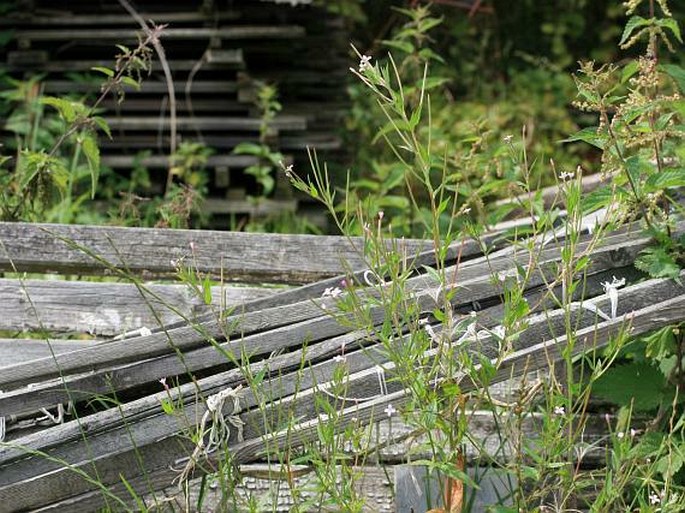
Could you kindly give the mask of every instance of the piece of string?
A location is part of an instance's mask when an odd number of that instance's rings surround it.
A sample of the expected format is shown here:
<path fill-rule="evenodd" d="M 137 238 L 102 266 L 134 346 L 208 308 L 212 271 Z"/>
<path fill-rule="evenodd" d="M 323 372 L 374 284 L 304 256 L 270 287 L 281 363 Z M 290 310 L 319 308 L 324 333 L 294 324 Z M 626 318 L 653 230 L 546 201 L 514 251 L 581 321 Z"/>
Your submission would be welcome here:
<path fill-rule="evenodd" d="M 6 419 L 4 416 L 0 416 L 0 442 L 3 442 L 5 438 L 6 434 Z M 3 393 L 1 389 L 0 391 L 0 395 Z"/>
<path fill-rule="evenodd" d="M 243 430 L 244 422 L 239 418 L 240 408 L 240 393 L 242 389 L 242 384 L 234 389 L 230 387 L 208 397 L 206 401 L 207 408 L 201 419 L 198 431 L 198 439 L 192 455 L 177 478 L 181 490 L 195 468 L 196 463 L 202 455 L 207 456 L 229 440 L 232 427 L 236 429 L 238 441 L 244 441 Z M 223 415 L 223 409 L 227 400 L 232 400 L 233 407 L 230 415 Z M 211 427 L 206 426 L 211 420 Z"/>
<path fill-rule="evenodd" d="M 380 365 L 376 365 L 374 368 L 377 376 L 379 389 L 379 393 L 374 395 L 362 398 L 349 397 L 336 395 L 328 390 L 331 386 L 331 382 L 325 383 L 321 385 L 317 385 L 317 389 L 332 398 L 342 401 L 347 401 L 355 403 L 361 403 L 377 399 L 384 396 L 388 395 L 388 389 L 384 366 Z"/>
<path fill-rule="evenodd" d="M 64 404 L 60 403 L 56 405 L 56 414 L 54 414 L 45 408 L 41 408 L 40 411 L 44 415 L 34 420 L 36 422 L 40 422 L 48 420 L 56 424 L 62 424 L 65 420 L 65 416 L 74 414 L 74 406 L 72 401 L 68 401 L 65 408 Z M 30 391 L 35 387 L 36 383 L 29 383 L 26 387 Z"/>
<path fill-rule="evenodd" d="M 375 272 L 369 269 L 366 269 L 363 274 L 363 278 L 366 284 L 372 287 L 381 285 L 385 285 L 385 281 Z"/>
<path fill-rule="evenodd" d="M 626 282 L 625 278 L 618 279 L 614 276 L 612 276 L 612 281 L 601 283 L 610 301 L 610 308 L 611 316 L 605 313 L 594 303 L 583 302 L 579 303 L 580 307 L 590 311 L 596 314 L 604 320 L 609 321 L 616 319 L 618 310 L 618 301 L 619 297 L 618 292 L 618 288 L 624 286 Z"/>

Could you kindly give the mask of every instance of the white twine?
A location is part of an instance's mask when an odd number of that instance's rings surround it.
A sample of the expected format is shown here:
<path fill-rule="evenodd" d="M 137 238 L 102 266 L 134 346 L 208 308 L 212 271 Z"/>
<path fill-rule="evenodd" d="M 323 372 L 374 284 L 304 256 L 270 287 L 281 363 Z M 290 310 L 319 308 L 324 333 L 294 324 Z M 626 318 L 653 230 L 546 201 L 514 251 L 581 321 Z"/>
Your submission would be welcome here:
<path fill-rule="evenodd" d="M 336 395 L 328 390 L 332 385 L 332 382 L 328 382 L 321 385 L 317 385 L 317 389 L 327 395 L 337 400 L 353 402 L 357 404 L 377 399 L 384 396 L 388 395 L 388 389 L 384 366 L 380 365 L 376 365 L 374 368 L 378 381 L 379 393 L 368 397 L 360 398 Z"/>
<path fill-rule="evenodd" d="M 42 422 L 48 420 L 52 422 L 56 425 L 64 423 L 66 415 L 72 415 L 74 411 L 74 406 L 72 401 L 68 401 L 65 408 L 64 404 L 60 403 L 56 405 L 56 415 L 53 415 L 47 408 L 41 408 L 40 411 L 43 415 L 42 417 L 38 417 L 34 422 Z M 28 390 L 32 390 L 37 384 L 35 383 L 30 383 L 26 385 Z"/>
<path fill-rule="evenodd" d="M 152 335 L 152 330 L 144 326 L 137 329 L 125 332 L 117 336 L 112 338 L 111 341 L 117 341 L 138 336 L 148 336 Z"/>
<path fill-rule="evenodd" d="M 594 303 L 590 303 L 582 302 L 579 306 L 594 313 L 606 321 L 610 321 L 617 318 L 618 302 L 619 296 L 618 289 L 626 284 L 626 278 L 617 279 L 615 276 L 612 276 L 612 281 L 601 283 L 609 299 L 611 315 L 610 316 L 605 313 Z"/>
<path fill-rule="evenodd" d="M 234 389 L 230 387 L 208 397 L 206 401 L 207 409 L 203 415 L 198 430 L 198 439 L 192 455 L 178 477 L 180 489 L 188 479 L 201 455 L 207 456 L 229 440 L 232 427 L 236 429 L 238 441 L 244 441 L 243 430 L 244 422 L 239 418 L 240 406 L 240 393 L 242 384 Z M 232 412 L 224 417 L 223 410 L 225 404 L 228 399 L 233 401 Z M 207 424 L 211 421 L 211 427 L 207 428 Z"/>
<path fill-rule="evenodd" d="M 380 286 L 385 285 L 385 281 L 378 274 L 368 268 L 363 274 L 363 278 L 366 284 L 371 287 L 376 286 Z"/>
<path fill-rule="evenodd" d="M 4 416 L 0 416 L 0 442 L 3 442 L 5 438 L 6 434 L 6 419 Z M 3 393 L 1 389 L 0 391 L 0 395 Z"/>

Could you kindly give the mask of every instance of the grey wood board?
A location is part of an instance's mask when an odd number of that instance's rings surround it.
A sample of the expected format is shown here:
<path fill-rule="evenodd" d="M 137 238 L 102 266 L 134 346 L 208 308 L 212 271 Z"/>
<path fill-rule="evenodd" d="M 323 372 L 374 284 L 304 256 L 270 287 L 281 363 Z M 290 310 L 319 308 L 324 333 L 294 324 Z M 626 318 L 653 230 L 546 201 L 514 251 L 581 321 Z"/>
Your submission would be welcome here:
<path fill-rule="evenodd" d="M 221 39 L 251 39 L 262 40 L 271 38 L 276 39 L 285 39 L 298 38 L 305 35 L 304 28 L 296 25 L 262 26 L 257 25 L 253 26 L 245 25 L 241 26 L 230 26 L 215 28 L 167 28 L 162 32 L 161 41 L 173 39 L 183 40 L 216 38 Z M 101 28 L 93 29 L 88 28 L 69 31 L 69 37 L 74 41 L 101 41 L 111 39 L 119 42 L 137 40 L 138 30 L 111 28 Z M 59 29 L 54 30 L 16 30 L 13 34 L 14 39 L 34 41 L 62 41 L 65 37 L 64 31 Z"/>
<path fill-rule="evenodd" d="M 47 340 L 29 339 L 14 339 L 0 338 L 0 369 L 4 366 L 41 358 L 51 357 L 53 351 L 56 353 L 62 353 L 72 351 L 93 343 L 92 341 L 84 340 L 69 340 L 49 339 L 49 344 Z M 0 406 L 0 413 L 2 409 Z"/>
<path fill-rule="evenodd" d="M 116 169 L 130 169 L 137 165 L 141 165 L 150 168 L 168 168 L 170 164 L 170 160 L 168 156 L 162 155 L 154 155 L 140 159 L 139 157 L 130 155 L 103 155 L 101 159 L 101 164 Z M 238 168 L 245 168 L 259 163 L 259 159 L 255 157 L 244 155 L 217 155 L 208 157 L 205 167 L 220 166 L 226 166 Z"/>
<path fill-rule="evenodd" d="M 24 13 L 6 16 L 0 19 L 0 26 L 9 25 L 13 27 L 42 25 L 47 26 L 53 25 L 62 26 L 83 25 L 87 26 L 100 25 L 131 25 L 131 17 L 127 14 L 107 14 L 99 13 L 95 15 L 74 14 L 73 12 L 44 16 Z M 223 21 L 239 19 L 240 13 L 233 11 L 223 11 L 209 15 L 200 11 L 180 11 L 176 12 L 140 12 L 141 17 L 146 20 L 153 20 L 158 24 L 172 23 L 212 21 L 216 20 Z"/>
<path fill-rule="evenodd" d="M 215 309 L 232 307 L 258 298 L 272 295 L 281 290 L 267 287 L 243 287 L 231 285 L 211 287 L 211 306 L 204 303 L 204 299 L 187 285 L 143 284 L 139 287 L 126 283 L 51 280 L 34 280 L 0 279 L 0 302 L 3 306 L 3 314 L 0 318 L 0 329 L 13 330 L 47 330 L 51 332 L 75 332 L 106 336 L 119 335 L 126 331 L 143 327 L 154 328 L 183 320 L 191 320 L 209 313 Z"/>
<path fill-rule="evenodd" d="M 243 315 L 235 314 L 224 322 L 209 321 L 196 327 L 179 327 L 142 337 L 139 343 L 131 344 L 124 341 L 113 341 L 94 350 L 86 349 L 23 365 L 7 367 L 0 379 L 0 386 L 9 389 L 30 382 L 88 369 L 96 370 L 99 365 L 119 363 L 195 347 L 212 338 L 219 339 L 256 330 L 279 329 L 271 335 L 267 330 L 254 338 L 248 337 L 238 342 L 227 342 L 223 347 L 232 347 L 251 352 L 268 352 L 278 349 L 280 344 L 286 346 L 319 336 L 306 320 L 320 318 L 315 321 L 317 330 L 326 330 L 326 336 L 335 336 L 346 331 L 335 319 L 324 316 L 323 306 L 329 312 L 335 310 L 335 301 L 327 299 L 314 302 L 310 300 L 252 312 Z M 502 260 L 499 266 L 497 260 L 490 259 L 480 265 L 473 265 L 459 270 L 459 289 L 468 291 L 468 300 L 465 306 L 489 298 L 497 298 L 501 293 L 501 284 L 494 283 L 489 273 L 512 268 L 511 261 Z M 601 270 L 631 263 L 637 253 L 648 244 L 649 239 L 642 239 L 627 243 L 601 248 L 593 254 L 593 261 L 589 266 Z M 559 256 L 542 262 L 539 266 L 542 270 L 531 277 L 528 287 L 547 285 L 555 280 Z M 424 287 L 415 297 L 426 311 L 431 311 L 437 305 L 434 292 L 425 292 L 429 286 L 424 275 L 413 279 L 415 288 Z M 211 348 L 207 347 L 195 356 L 205 362 L 216 362 L 216 354 Z M 372 307 L 368 313 L 377 323 L 384 316 L 383 307 Z M 286 320 L 291 323 L 299 323 L 281 328 Z M 458 293 L 452 304 L 460 305 Z"/>
<path fill-rule="evenodd" d="M 178 262 L 192 265 L 197 271 L 230 281 L 304 283 L 344 273 L 350 268 L 355 270 L 367 267 L 358 250 L 364 244 L 360 238 L 326 237 L 303 235 L 276 235 L 234 232 L 184 230 L 17 223 L 0 223 L 0 270 L 11 271 L 15 268 L 21 272 L 59 272 L 79 274 L 112 274 L 116 268 L 146 276 L 175 274 Z M 409 254 L 418 253 L 425 245 L 424 241 L 404 241 Z"/>
<path fill-rule="evenodd" d="M 95 82 L 78 82 L 49 78 L 44 82 L 45 92 L 50 94 L 61 93 L 96 93 L 100 89 L 101 81 Z M 237 82 L 229 80 L 200 80 L 193 82 L 193 94 L 205 94 L 216 95 L 216 91 L 220 91 L 228 97 L 235 97 L 235 93 L 239 91 L 239 86 Z M 166 94 L 168 91 L 168 86 L 165 82 L 152 78 L 142 81 L 139 88 L 134 88 L 131 86 L 125 86 L 126 94 L 135 97 L 139 95 L 156 94 Z M 185 82 L 181 81 L 174 81 L 173 86 L 177 94 L 184 94 L 185 86 Z"/>
<path fill-rule="evenodd" d="M 190 130 L 227 131 L 239 131 L 260 132 L 262 119 L 230 116 L 194 116 L 192 117 L 176 117 L 176 125 L 178 130 Z M 170 122 L 169 118 L 157 118 L 149 116 L 124 116 L 105 119 L 112 130 L 144 131 L 165 129 L 169 127 Z M 287 115 L 278 115 L 269 124 L 271 129 L 278 130 L 301 131 L 307 129 L 306 120 L 303 116 Z M 243 156 L 239 160 L 249 160 Z"/>
<path fill-rule="evenodd" d="M 674 300 L 670 300 L 663 302 L 659 305 L 640 310 L 634 313 L 632 317 L 633 325 L 634 330 L 638 333 L 648 326 L 652 328 L 657 327 L 665 322 L 672 322 L 675 314 L 677 318 L 680 309 L 685 302 L 685 298 L 681 296 Z M 263 444 L 263 436 L 258 436 L 249 441 L 238 443 L 234 448 L 234 455 L 238 461 L 244 461 L 240 459 L 241 449 L 245 451 L 245 458 L 249 453 L 248 444 L 252 444 L 252 450 L 257 449 L 254 444 L 258 441 Z M 388 395 L 380 399 L 374 399 L 353 408 L 348 408 L 344 411 L 354 411 L 361 415 L 365 410 L 368 415 L 369 403 L 375 403 L 380 400 L 384 401 L 404 392 L 401 390 L 397 392 L 392 392 Z M 605 326 L 600 325 L 597 329 L 604 329 L 605 337 L 611 330 L 615 330 L 618 325 L 622 323 L 622 320 L 617 320 L 604 323 Z M 540 355 L 539 351 L 539 347 L 535 346 L 539 353 L 532 353 L 526 348 L 520 349 L 512 355 L 513 360 L 520 361 L 522 354 L 530 355 L 535 354 Z M 149 432 L 161 427 L 159 421 L 151 428 L 143 431 L 159 443 L 160 432 Z M 316 423 L 316 417 L 303 423 L 305 431 L 311 431 L 312 422 Z M 592 334 L 595 328 L 591 327 L 579 331 L 579 336 L 585 336 L 585 333 Z M 303 402 L 309 394 L 305 393 L 291 400 L 294 402 Z M 526 368 L 541 368 L 549 361 L 545 359 L 537 364 Z M 274 408 L 283 407 L 283 401 L 269 404 L 269 408 Z M 245 418 L 246 422 L 246 434 L 248 434 L 252 423 L 249 418 Z M 531 336 L 533 344 L 540 339 L 540 333 L 537 333 Z M 645 317 L 646 312 L 653 317 L 654 312 L 661 312 L 659 317 L 650 319 L 648 314 L 646 319 Z M 545 348 L 549 350 L 550 342 L 544 342 Z M 251 457 L 257 457 L 259 450 L 256 450 Z M 505 378 L 499 373 L 498 377 L 495 381 Z M 253 414 L 248 412 L 243 417 L 248 417 Z M 544 325 L 546 321 L 542 318 L 540 324 Z M 107 444 L 98 443 L 97 448 Z M 259 412 L 255 412 L 258 418 L 262 414 Z M 401 403 L 402 396 L 396 397 Z M 654 283 L 663 284 L 663 280 Z M 291 383 L 285 386 L 287 388 L 293 383 Z M 37 464 L 42 467 L 42 462 Z M 349 379 L 353 381 L 353 375 Z M 364 418 L 357 416 L 360 420 Z M 311 411 L 311 404 L 308 409 Z M 278 432 L 274 436 L 278 437 Z M 270 434 L 265 436 L 269 438 Z M 666 316 L 663 312 L 667 312 Z M 365 420 L 369 420 L 368 416 Z"/>

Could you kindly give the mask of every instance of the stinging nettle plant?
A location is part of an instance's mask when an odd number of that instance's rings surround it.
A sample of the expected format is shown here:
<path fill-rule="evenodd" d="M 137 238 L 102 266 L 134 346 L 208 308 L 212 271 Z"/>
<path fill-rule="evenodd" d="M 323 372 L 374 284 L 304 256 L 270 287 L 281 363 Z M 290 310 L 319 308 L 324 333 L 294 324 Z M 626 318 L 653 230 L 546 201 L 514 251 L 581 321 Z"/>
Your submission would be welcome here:
<path fill-rule="evenodd" d="M 149 72 L 152 54 L 152 45 L 159 39 L 164 27 L 159 25 L 148 30 L 145 36 L 139 35 L 139 44 L 133 49 L 120 45 L 113 68 L 97 67 L 93 70 L 104 75 L 106 79 L 96 100 L 89 106 L 78 100 L 42 95 L 39 76 L 24 83 L 13 81 L 17 91 L 4 95 L 7 99 L 18 104 L 7 125 L 16 135 L 15 157 L 3 156 L 0 161 L 0 217 L 4 220 L 41 220 L 56 207 L 58 220 L 64 222 L 74 217 L 74 210 L 87 199 L 95 197 L 100 171 L 100 153 L 97 141 L 98 130 L 111 137 L 107 122 L 99 114 L 99 105 L 111 94 L 117 95 L 119 101 L 124 100 L 124 86 L 139 88 L 143 76 Z M 77 186 L 83 172 L 84 161 L 90 178 L 90 191 L 84 194 Z M 54 119 L 44 112 L 44 106 L 57 110 L 58 118 Z M 53 128 L 44 128 L 45 123 Z M 5 167 L 12 162 L 12 168 Z"/>

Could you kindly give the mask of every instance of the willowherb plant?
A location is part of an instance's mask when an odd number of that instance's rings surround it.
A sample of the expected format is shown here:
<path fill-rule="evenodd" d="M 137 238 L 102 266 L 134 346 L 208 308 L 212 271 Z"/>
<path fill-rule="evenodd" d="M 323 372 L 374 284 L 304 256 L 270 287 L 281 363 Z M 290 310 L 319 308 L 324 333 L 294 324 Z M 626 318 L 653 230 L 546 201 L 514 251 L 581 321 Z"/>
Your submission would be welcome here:
<path fill-rule="evenodd" d="M 642 217 L 654 231 L 662 227 L 667 236 L 675 203 L 674 189 L 685 184 L 679 158 L 682 131 L 677 122 L 682 108 L 676 71 L 658 65 L 655 40 L 681 35 L 664 2 L 659 3 L 667 20 L 629 20 L 621 44 L 630 44 L 646 34 L 653 49 L 627 67 L 620 82 L 617 67 L 582 65 L 577 107 L 599 113 L 599 126 L 584 130 L 570 139 L 588 141 L 603 151 L 602 170 L 613 179 L 611 187 L 584 198 L 580 173 L 561 172 L 557 203 L 566 208 L 562 228 L 552 228 L 560 221 L 553 209 L 546 211 L 530 205 L 531 237 L 511 242 L 518 256 L 529 261 L 510 276 L 493 273 L 493 281 L 500 284 L 503 301 L 499 326 L 486 325 L 477 314 L 466 318 L 453 311 L 451 301 L 459 294 L 458 271 L 443 264 L 447 245 L 465 235 L 452 224 L 444 225 L 441 215 L 448 214 L 453 220 L 469 208 L 451 194 L 443 170 L 449 165 L 436 153 L 431 136 L 431 103 L 425 87 L 419 87 L 415 102 L 409 101 L 393 56 L 385 66 L 362 54 L 354 73 L 375 97 L 386 120 L 381 132 L 402 169 L 422 191 L 409 197 L 414 209 L 427 213 L 421 220 L 434 245 L 436 267 L 425 269 L 435 290 L 433 307 L 427 311 L 408 282 L 410 274 L 395 251 L 387 250 L 392 231 L 382 211 L 353 207 L 346 196 L 343 209 L 336 207 L 334 187 L 313 156 L 313 177 L 301 179 L 290 166 L 285 171 L 295 187 L 322 201 L 343 231 L 360 226 L 365 239 L 364 252 L 374 276 L 371 296 L 352 286 L 338 299 L 338 306 L 357 327 L 379 344 L 388 360 L 388 381 L 406 390 L 410 400 L 401 409 L 402 419 L 427 439 L 420 463 L 441 474 L 447 491 L 457 481 L 473 485 L 463 468 L 464 446 L 469 441 L 484 460 L 504 472 L 506 492 L 492 511 L 636 511 L 677 511 L 684 506 L 683 484 L 675 478 L 685 459 L 664 456 L 680 446 L 684 420 L 680 413 L 670 416 L 666 434 L 634 427 L 631 407 L 607 418 L 608 443 L 584 441 L 590 426 L 590 401 L 594 387 L 605 389 L 615 363 L 633 343 L 627 328 L 616 335 L 605 351 L 592 351 L 577 358 L 576 309 L 592 309 L 601 319 L 615 319 L 622 280 L 616 278 L 603 284 L 611 305 L 607 313 L 576 302 L 584 286 L 592 251 L 604 238 L 604 224 L 595 227 L 591 238 L 580 236 L 588 227 L 584 213 L 619 199 L 622 209 L 612 208 L 604 221 Z M 487 387 L 533 315 L 548 316 L 555 307 L 562 311 L 564 345 L 558 370 L 550 360 L 550 373 L 532 384 L 522 378 L 522 389 L 510 404 L 492 399 Z M 497 435 L 507 458 L 493 460 L 470 432 L 468 405 L 490 409 L 497 426 Z M 540 253 L 551 237 L 561 241 L 561 259 L 546 287 L 547 291 L 530 304 L 526 285 L 536 271 Z M 465 349 L 462 342 L 481 337 L 498 341 L 496 357 L 491 359 Z M 530 176 L 531 163 L 510 138 L 506 143 L 522 183 Z M 368 303 L 382 306 L 385 316 L 380 326 L 368 316 Z M 588 459 L 604 453 L 606 465 L 587 470 Z M 450 511 L 460 498 L 447 494 L 440 511 Z M 465 396 L 462 381 L 467 378 L 476 388 Z M 670 366 L 671 377 L 681 376 L 679 363 Z M 538 436 L 529 437 L 531 424 Z M 422 84 L 429 75 L 424 67 Z M 672 357 L 669 348 L 661 356 Z M 618 94 L 627 86 L 626 96 Z"/>

